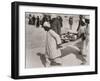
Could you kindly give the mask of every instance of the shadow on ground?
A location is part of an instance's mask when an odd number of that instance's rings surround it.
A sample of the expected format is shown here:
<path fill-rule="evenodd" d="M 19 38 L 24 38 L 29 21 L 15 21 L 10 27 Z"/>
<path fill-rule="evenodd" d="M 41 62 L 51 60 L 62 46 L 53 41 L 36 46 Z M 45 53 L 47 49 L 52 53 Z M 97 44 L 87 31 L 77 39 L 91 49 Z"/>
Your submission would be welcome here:
<path fill-rule="evenodd" d="M 46 66 L 46 59 L 45 54 L 39 53 L 36 54 L 40 57 L 41 62 L 44 66 L 45 68 Z"/>
<path fill-rule="evenodd" d="M 80 53 L 81 52 L 73 47 L 69 46 L 65 47 L 67 48 L 61 49 L 61 54 L 63 54 L 59 57 L 61 58 L 70 54 L 74 54 L 76 57 L 78 59 L 82 61 L 86 60 L 85 59 Z M 45 54 L 39 53 L 36 54 L 40 57 L 41 62 L 44 66 L 45 68 L 46 66 L 46 59 Z"/>

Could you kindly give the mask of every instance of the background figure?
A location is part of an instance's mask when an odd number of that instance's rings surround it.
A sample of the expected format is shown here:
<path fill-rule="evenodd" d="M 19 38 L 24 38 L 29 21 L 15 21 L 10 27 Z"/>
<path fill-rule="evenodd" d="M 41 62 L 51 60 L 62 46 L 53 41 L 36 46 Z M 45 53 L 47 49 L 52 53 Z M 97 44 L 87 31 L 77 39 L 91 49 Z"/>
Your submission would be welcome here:
<path fill-rule="evenodd" d="M 82 23 L 82 20 L 83 16 L 81 15 L 79 15 L 79 22 L 78 26 L 77 31 L 79 31 L 81 23 Z"/>
<path fill-rule="evenodd" d="M 29 16 L 29 20 L 28 24 L 31 25 L 32 25 L 32 17 L 30 13 Z"/>
<path fill-rule="evenodd" d="M 32 21 L 32 25 L 35 25 L 35 21 L 36 19 L 34 15 L 33 14 Z"/>
<path fill-rule="evenodd" d="M 41 21 L 41 24 L 43 28 L 43 25 L 46 20 L 46 15 L 43 15 L 43 17 Z"/>
<path fill-rule="evenodd" d="M 40 25 L 40 20 L 38 15 L 37 18 L 36 27 L 39 27 Z"/>
<path fill-rule="evenodd" d="M 90 20 L 87 18 L 85 18 L 86 26 L 86 45 L 88 45 L 89 39 L 89 26 Z"/>
<path fill-rule="evenodd" d="M 60 26 L 63 27 L 63 23 L 62 25 L 63 20 L 61 16 L 59 16 L 57 17 L 60 22 Z"/>
<path fill-rule="evenodd" d="M 51 27 L 60 37 L 61 35 L 61 25 L 59 19 L 57 17 L 53 17 L 55 18 L 52 18 L 51 23 Z"/>
<path fill-rule="evenodd" d="M 70 16 L 69 19 L 69 23 L 71 31 L 72 29 L 73 21 L 73 17 Z"/>

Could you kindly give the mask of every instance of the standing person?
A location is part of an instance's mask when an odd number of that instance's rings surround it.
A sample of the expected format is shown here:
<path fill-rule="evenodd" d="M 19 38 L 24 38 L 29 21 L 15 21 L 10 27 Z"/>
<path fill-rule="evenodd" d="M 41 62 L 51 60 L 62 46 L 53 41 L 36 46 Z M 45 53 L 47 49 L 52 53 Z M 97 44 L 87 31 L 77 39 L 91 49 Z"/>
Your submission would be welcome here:
<path fill-rule="evenodd" d="M 34 15 L 33 14 L 32 21 L 32 25 L 35 25 L 35 21 L 36 19 Z"/>
<path fill-rule="evenodd" d="M 27 19 L 29 19 L 28 24 L 31 25 L 32 23 L 32 18 L 31 14 L 29 14 L 29 18 Z"/>
<path fill-rule="evenodd" d="M 43 25 L 46 19 L 46 15 L 44 14 L 42 19 L 41 22 L 42 28 L 43 26 Z"/>
<path fill-rule="evenodd" d="M 40 21 L 39 16 L 37 16 L 37 20 L 36 25 L 37 29 L 40 25 Z"/>
<path fill-rule="evenodd" d="M 58 32 L 61 37 L 61 29 L 63 26 L 62 21 L 63 23 L 63 20 L 61 16 L 59 16 L 57 17 L 59 21 Z"/>
<path fill-rule="evenodd" d="M 73 17 L 70 16 L 69 19 L 69 23 L 71 31 L 72 29 L 73 21 Z"/>
<path fill-rule="evenodd" d="M 58 62 L 58 59 L 60 58 L 57 58 L 61 56 L 61 52 L 60 48 L 61 40 L 58 34 L 53 30 L 52 29 L 49 21 L 48 18 L 47 19 L 44 23 L 43 26 L 46 32 L 46 57 L 49 59 L 50 63 L 51 66 L 60 65 L 62 64 Z"/>
<path fill-rule="evenodd" d="M 89 39 L 89 26 L 90 20 L 87 18 L 85 18 L 86 26 L 86 45 L 88 45 Z"/>
<path fill-rule="evenodd" d="M 42 26 L 42 22 L 43 16 L 41 14 L 40 18 L 39 22 L 40 20 L 40 26 Z"/>
<path fill-rule="evenodd" d="M 60 26 L 63 27 L 63 22 L 62 24 L 63 20 L 61 16 L 58 16 L 58 20 L 60 21 Z"/>
<path fill-rule="evenodd" d="M 57 14 L 51 16 L 53 16 L 53 17 L 51 21 L 51 26 L 54 31 L 60 36 L 61 36 L 61 25 L 59 20 L 56 15 Z"/>
<path fill-rule="evenodd" d="M 78 26 L 77 31 L 79 31 L 80 27 L 82 21 L 83 15 L 79 15 L 79 22 Z"/>
<path fill-rule="evenodd" d="M 86 37 L 87 39 L 86 29 L 87 25 L 86 24 L 85 19 L 82 19 L 81 23 L 80 24 L 80 28 L 78 32 L 79 39 L 80 37 L 82 42 L 81 44 L 80 53 L 84 56 L 82 57 L 86 56 Z M 85 59 L 83 62 L 83 65 L 86 61 Z"/>
<path fill-rule="evenodd" d="M 89 37 L 89 29 L 88 25 L 89 23 L 89 19 L 83 18 L 82 20 L 81 26 L 79 30 L 80 37 L 82 37 L 83 44 L 82 53 L 85 57 L 86 55 L 86 49 L 88 45 Z M 83 26 L 82 24 L 83 22 L 84 24 Z"/>

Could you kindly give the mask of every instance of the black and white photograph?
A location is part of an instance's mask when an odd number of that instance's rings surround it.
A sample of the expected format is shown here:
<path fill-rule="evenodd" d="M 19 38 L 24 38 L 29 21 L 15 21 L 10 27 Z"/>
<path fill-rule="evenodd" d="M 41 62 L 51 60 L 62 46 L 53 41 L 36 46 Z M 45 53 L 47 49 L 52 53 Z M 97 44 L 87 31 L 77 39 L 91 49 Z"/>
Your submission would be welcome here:
<path fill-rule="evenodd" d="M 77 14 L 66 14 L 46 13 L 30 12 L 26 12 L 25 15 L 25 63 L 26 61 L 25 66 L 27 68 L 33 68 L 48 67 L 52 67 L 54 66 L 59 67 L 76 66 L 85 65 L 89 65 L 89 58 L 90 54 L 89 53 L 89 30 L 90 26 L 89 22 L 90 20 L 89 15 Z"/>

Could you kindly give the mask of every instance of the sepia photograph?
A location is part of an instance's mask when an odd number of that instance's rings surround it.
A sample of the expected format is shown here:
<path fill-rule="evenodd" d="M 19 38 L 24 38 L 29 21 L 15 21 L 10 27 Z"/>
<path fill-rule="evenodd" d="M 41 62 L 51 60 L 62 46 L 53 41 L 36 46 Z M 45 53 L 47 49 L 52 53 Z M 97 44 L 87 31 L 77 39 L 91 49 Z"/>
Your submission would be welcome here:
<path fill-rule="evenodd" d="M 25 12 L 25 63 L 26 61 L 25 66 L 27 68 L 33 68 L 48 67 L 52 67 L 54 66 L 59 67 L 76 66 L 85 65 L 89 65 L 89 55 L 90 57 L 89 50 L 89 30 L 90 26 L 89 22 L 90 20 L 89 15 L 77 14 L 69 14 L 51 13 L 47 13 L 29 12 Z"/>
<path fill-rule="evenodd" d="M 51 4 L 45 3 L 41 3 L 21 2 L 13 2 L 12 5 L 12 57 L 11 66 L 12 64 L 11 77 L 15 79 L 34 78 L 48 77 L 65 76 L 80 75 L 93 74 L 97 74 L 97 7 L 91 6 L 71 5 Z"/>

